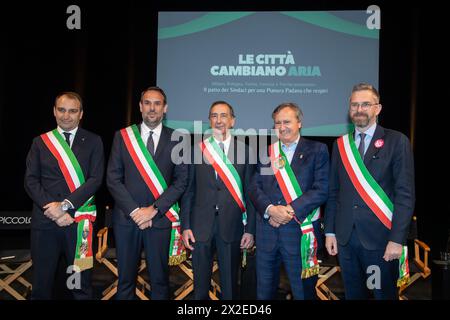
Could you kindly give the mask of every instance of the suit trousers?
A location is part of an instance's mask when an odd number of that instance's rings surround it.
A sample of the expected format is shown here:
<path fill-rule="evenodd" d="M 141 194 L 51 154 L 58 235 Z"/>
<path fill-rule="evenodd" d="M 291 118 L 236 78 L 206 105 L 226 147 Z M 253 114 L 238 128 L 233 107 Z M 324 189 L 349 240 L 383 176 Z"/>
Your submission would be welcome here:
<path fill-rule="evenodd" d="M 194 281 L 194 300 L 207 300 L 211 281 L 214 253 L 217 252 L 218 266 L 219 264 L 221 296 L 222 300 L 233 300 L 238 298 L 238 277 L 240 258 L 240 241 L 226 242 L 220 237 L 218 217 L 216 215 L 213 227 L 213 231 L 209 240 L 204 242 L 196 241 L 192 252 Z"/>
<path fill-rule="evenodd" d="M 349 241 L 346 245 L 338 245 L 338 257 L 340 266 L 341 266 L 345 292 L 345 298 L 348 300 L 364 300 L 369 299 L 369 293 L 371 289 L 376 300 L 396 300 L 398 296 L 396 285 L 396 281 L 399 274 L 399 260 L 395 260 L 388 262 L 383 259 L 385 248 L 377 250 L 369 250 L 364 248 L 358 236 L 357 230 L 354 226 Z"/>
<path fill-rule="evenodd" d="M 142 230 L 133 222 L 127 225 L 119 224 L 114 224 L 114 229 L 118 267 L 118 287 L 116 299 L 121 300 L 132 300 L 136 299 L 135 293 L 138 265 L 141 259 L 142 247 L 144 247 L 151 288 L 151 300 L 167 300 L 169 297 L 169 268 L 168 263 L 171 232 L 170 228 L 161 229 L 152 227 Z M 161 218 L 166 220 L 166 217 Z"/>
<path fill-rule="evenodd" d="M 292 293 L 295 300 L 305 300 L 304 285 L 301 276 L 302 267 L 299 247 L 298 254 L 293 254 L 289 252 L 282 246 L 280 246 L 278 242 L 271 251 L 257 250 L 256 256 L 257 268 L 257 300 L 270 300 L 275 298 L 280 280 L 280 272 L 281 262 L 283 262 L 290 284 Z M 315 276 L 307 281 L 307 287 L 309 288 L 314 286 L 313 281 L 318 279 Z M 313 298 L 313 294 L 307 294 L 309 299 Z"/>
<path fill-rule="evenodd" d="M 60 256 L 63 255 L 68 266 L 73 265 L 77 240 L 77 223 L 74 223 L 69 226 L 46 229 L 31 229 L 31 255 L 33 263 L 33 270 L 31 300 L 48 300 L 52 298 L 55 276 Z M 79 283 L 76 279 L 67 281 L 68 288 L 76 300 L 89 300 L 93 298 L 93 292 L 91 284 L 91 280 L 92 268 L 79 273 L 81 277 Z M 69 278 L 75 274 L 73 272 L 68 274 Z M 78 283 L 80 285 L 77 289 Z"/>

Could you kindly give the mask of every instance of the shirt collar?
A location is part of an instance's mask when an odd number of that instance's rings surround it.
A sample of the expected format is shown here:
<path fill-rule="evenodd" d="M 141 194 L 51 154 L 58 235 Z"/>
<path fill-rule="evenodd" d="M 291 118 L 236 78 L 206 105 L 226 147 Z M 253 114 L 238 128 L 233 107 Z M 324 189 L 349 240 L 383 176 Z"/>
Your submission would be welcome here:
<path fill-rule="evenodd" d="M 364 133 L 365 133 L 367 137 L 368 136 L 372 138 L 374 135 L 376 129 L 377 123 L 374 123 L 372 126 L 367 129 Z M 360 133 L 362 133 L 358 130 L 357 126 L 355 130 L 356 136 Z"/>
<path fill-rule="evenodd" d="M 224 145 L 225 150 L 228 150 L 231 140 L 232 135 L 230 133 L 227 138 L 225 140 L 221 141 L 217 140 L 213 135 L 213 137 L 216 143 L 218 144 L 222 142 Z"/>
<path fill-rule="evenodd" d="M 300 139 L 300 134 L 299 134 L 296 140 L 288 146 L 287 147 L 284 143 L 283 144 L 280 140 L 282 148 L 288 149 L 290 150 L 295 149 Z"/>
<path fill-rule="evenodd" d="M 162 122 L 159 123 L 154 129 L 150 129 L 144 122 L 142 122 L 141 129 L 141 134 L 146 135 L 148 135 L 150 131 L 153 131 L 153 135 L 159 136 L 161 135 L 162 127 Z"/>
<path fill-rule="evenodd" d="M 57 126 L 57 129 L 60 134 L 63 135 L 63 132 L 67 132 L 71 133 L 71 135 L 75 136 L 76 133 L 78 129 L 78 126 L 70 131 L 66 131 L 61 128 L 62 127 Z"/>

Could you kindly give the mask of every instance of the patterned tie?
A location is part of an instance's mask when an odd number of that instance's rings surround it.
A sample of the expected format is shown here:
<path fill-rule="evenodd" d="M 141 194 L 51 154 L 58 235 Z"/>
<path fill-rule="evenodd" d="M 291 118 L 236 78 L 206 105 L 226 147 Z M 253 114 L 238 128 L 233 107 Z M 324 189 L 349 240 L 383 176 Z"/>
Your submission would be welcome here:
<path fill-rule="evenodd" d="M 63 132 L 63 133 L 65 137 L 65 139 L 69 147 L 71 147 L 70 138 L 71 133 L 69 132 Z"/>
<path fill-rule="evenodd" d="M 152 137 L 153 133 L 153 131 L 150 131 L 148 137 L 146 146 L 151 155 L 154 156 L 155 148 L 154 141 Z"/>
<path fill-rule="evenodd" d="M 358 149 L 358 150 L 360 154 L 362 159 L 364 159 L 365 143 L 365 138 L 366 134 L 365 133 L 361 133 L 359 134 L 360 138 L 360 143 Z"/>

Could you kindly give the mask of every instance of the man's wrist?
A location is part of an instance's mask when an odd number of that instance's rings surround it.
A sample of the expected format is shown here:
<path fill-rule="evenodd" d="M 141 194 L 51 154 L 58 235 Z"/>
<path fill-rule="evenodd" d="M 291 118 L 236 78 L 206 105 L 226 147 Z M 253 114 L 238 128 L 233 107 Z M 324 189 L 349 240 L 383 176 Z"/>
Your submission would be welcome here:
<path fill-rule="evenodd" d="M 268 220 L 270 217 L 269 210 L 272 206 L 273 208 L 273 204 L 269 204 L 271 205 L 268 205 L 263 216 L 264 218 L 264 219 Z"/>
<path fill-rule="evenodd" d="M 65 213 L 70 209 L 73 208 L 73 207 L 70 202 L 66 199 L 64 199 L 61 203 L 61 207 L 60 205 L 61 210 Z"/>

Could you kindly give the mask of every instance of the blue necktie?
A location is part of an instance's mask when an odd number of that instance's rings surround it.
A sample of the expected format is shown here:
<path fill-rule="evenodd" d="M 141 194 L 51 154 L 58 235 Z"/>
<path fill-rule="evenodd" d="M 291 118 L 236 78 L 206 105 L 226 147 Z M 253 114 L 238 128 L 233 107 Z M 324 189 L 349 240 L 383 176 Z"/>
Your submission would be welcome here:
<path fill-rule="evenodd" d="M 364 159 L 365 143 L 365 138 L 366 134 L 365 133 L 361 133 L 359 134 L 360 138 L 360 143 L 358 149 L 358 150 L 360 154 L 362 159 Z"/>

